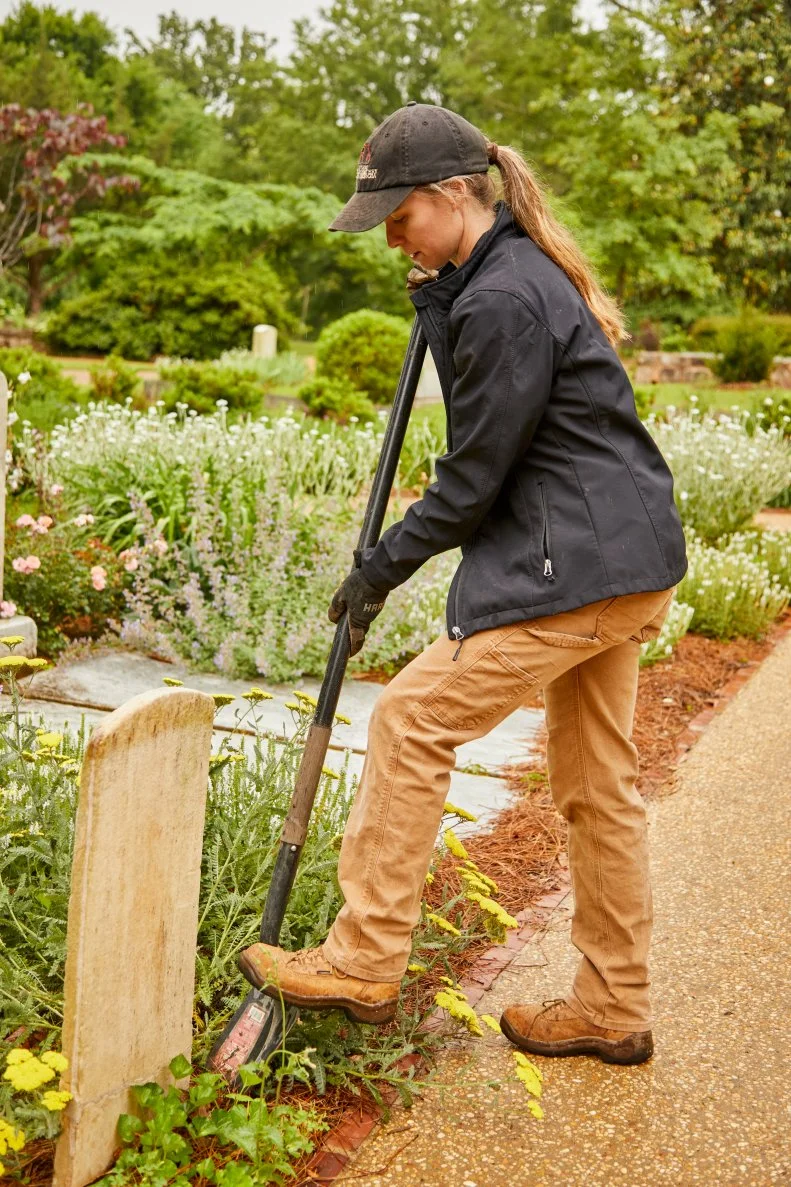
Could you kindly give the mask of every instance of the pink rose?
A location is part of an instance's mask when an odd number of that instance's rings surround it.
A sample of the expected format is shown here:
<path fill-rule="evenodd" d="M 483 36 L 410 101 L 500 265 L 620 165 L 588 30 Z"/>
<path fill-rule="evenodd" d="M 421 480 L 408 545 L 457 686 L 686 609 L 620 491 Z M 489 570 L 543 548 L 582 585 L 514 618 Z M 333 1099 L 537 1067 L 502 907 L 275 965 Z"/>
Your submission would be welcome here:
<path fill-rule="evenodd" d="M 50 492 L 51 496 L 56 497 L 63 493 L 64 487 L 59 484 L 52 484 L 50 488 Z"/>
<path fill-rule="evenodd" d="M 106 570 L 101 566 L 93 566 L 90 572 L 93 588 L 98 591 L 104 590 L 106 586 Z"/>
<path fill-rule="evenodd" d="M 25 574 L 28 574 L 40 568 L 41 563 L 39 558 L 33 554 L 26 557 L 17 557 L 12 562 L 12 566 L 15 571 Z"/>
<path fill-rule="evenodd" d="M 16 604 L 10 601 L 0 600 L 0 618 L 10 618 L 16 615 L 17 609 Z"/>
<path fill-rule="evenodd" d="M 133 572 L 137 570 L 139 566 L 139 562 L 136 551 L 134 548 L 122 550 L 119 554 L 119 559 L 123 562 L 125 570 L 129 572 Z"/>
<path fill-rule="evenodd" d="M 16 527 L 29 527 L 35 525 L 36 521 L 30 514 L 22 514 L 16 521 Z"/>
<path fill-rule="evenodd" d="M 160 556 L 164 555 L 168 550 L 168 544 L 162 537 L 153 542 L 153 548 Z"/>
<path fill-rule="evenodd" d="M 45 530 L 52 526 L 54 522 L 53 518 L 48 515 L 40 515 L 37 520 L 37 524 L 45 529 Z"/>

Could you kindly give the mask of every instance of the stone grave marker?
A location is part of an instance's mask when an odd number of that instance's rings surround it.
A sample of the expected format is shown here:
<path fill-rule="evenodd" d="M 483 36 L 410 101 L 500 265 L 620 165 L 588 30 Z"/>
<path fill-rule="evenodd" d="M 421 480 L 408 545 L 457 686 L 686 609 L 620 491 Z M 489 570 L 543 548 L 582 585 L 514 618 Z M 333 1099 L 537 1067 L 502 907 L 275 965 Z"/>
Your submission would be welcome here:
<path fill-rule="evenodd" d="M 275 326 L 264 324 L 254 326 L 252 340 L 252 355 L 261 358 L 271 358 L 276 356 L 277 350 L 277 330 Z"/>
<path fill-rule="evenodd" d="M 210 695 L 188 689 L 163 689 L 135 696 L 95 727 L 88 743 L 81 776 L 68 921 L 62 1051 L 70 1062 L 63 1085 L 74 1097 L 66 1109 L 56 1151 L 54 1187 L 84 1187 L 107 1169 L 119 1143 L 115 1127 L 120 1113 L 134 1111 L 129 1086 L 154 1080 L 165 1087 L 172 1081 L 167 1065 L 178 1054 L 190 1055 L 201 854 L 214 703 Z"/>

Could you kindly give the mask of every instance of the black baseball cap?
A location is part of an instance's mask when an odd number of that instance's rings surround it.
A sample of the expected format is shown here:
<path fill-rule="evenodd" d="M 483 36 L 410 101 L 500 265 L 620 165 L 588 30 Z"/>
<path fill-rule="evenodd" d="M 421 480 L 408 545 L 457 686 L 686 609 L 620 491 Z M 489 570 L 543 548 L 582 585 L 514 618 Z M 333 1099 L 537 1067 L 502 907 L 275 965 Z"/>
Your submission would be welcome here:
<path fill-rule="evenodd" d="M 355 192 L 329 227 L 333 231 L 361 232 L 369 230 L 385 220 L 417 186 L 457 176 L 486 172 L 490 164 L 487 152 L 487 140 L 481 131 L 458 114 L 443 107 L 412 101 L 387 117 L 374 131 L 364 145 L 359 159 Z"/>

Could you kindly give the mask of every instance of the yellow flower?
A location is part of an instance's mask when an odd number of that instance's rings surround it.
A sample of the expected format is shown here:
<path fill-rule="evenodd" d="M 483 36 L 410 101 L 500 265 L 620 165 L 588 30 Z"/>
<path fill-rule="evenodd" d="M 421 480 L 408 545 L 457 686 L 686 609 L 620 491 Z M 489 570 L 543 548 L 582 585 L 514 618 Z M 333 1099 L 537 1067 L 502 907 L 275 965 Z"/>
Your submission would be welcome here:
<path fill-rule="evenodd" d="M 336 722 L 348 725 L 351 725 L 351 719 L 346 716 L 347 715 L 335 712 L 335 718 Z"/>
<path fill-rule="evenodd" d="M 535 1117 L 539 1120 L 544 1120 L 544 1111 L 540 1104 L 536 1101 L 530 1100 L 527 1105 L 528 1109 L 534 1117 Z"/>
<path fill-rule="evenodd" d="M 62 1053 L 55 1051 L 47 1051 L 40 1056 L 41 1062 L 55 1069 L 56 1072 L 63 1073 L 68 1067 L 68 1060 Z"/>
<path fill-rule="evenodd" d="M 454 1018 L 464 1023 L 471 1034 L 481 1037 L 483 1033 L 480 1027 L 477 1016 L 472 1008 L 465 1000 L 461 1000 L 447 991 L 440 991 L 435 994 L 434 1000 L 437 1005 L 445 1010 Z"/>
<path fill-rule="evenodd" d="M 61 733 L 43 731 L 36 730 L 38 749 L 55 749 L 63 742 L 63 734 Z"/>
<path fill-rule="evenodd" d="M 165 677 L 163 680 L 163 684 L 170 687 L 183 687 L 183 681 L 178 679 L 169 677 Z"/>
<path fill-rule="evenodd" d="M 472 871 L 468 870 L 459 869 L 460 878 L 462 879 L 466 886 L 467 891 L 476 891 L 488 897 L 491 888 L 483 880 L 481 877 Z"/>
<path fill-rule="evenodd" d="M 7 1066 L 17 1065 L 28 1061 L 34 1058 L 31 1052 L 25 1048 L 17 1048 L 11 1050 L 8 1055 L 6 1060 Z"/>
<path fill-rule="evenodd" d="M 220 708 L 230 704 L 236 699 L 233 694 L 216 693 L 211 695 L 216 707 Z"/>
<path fill-rule="evenodd" d="M 252 705 L 264 700 L 273 699 L 273 695 L 270 693 L 263 690 L 256 686 L 252 686 L 247 693 L 243 694 L 243 699 L 248 700 Z"/>
<path fill-rule="evenodd" d="M 25 1133 L 20 1129 L 14 1128 L 11 1124 L 0 1118 L 0 1155 L 5 1155 L 9 1149 L 16 1152 L 20 1151 L 23 1147 L 25 1143 Z M 4 1173 L 0 1170 L 0 1174 Z"/>
<path fill-rule="evenodd" d="M 7 670 L 15 670 L 27 665 L 28 661 L 27 657 L 14 655 L 0 658 L 0 669 Z"/>
<path fill-rule="evenodd" d="M 425 878 L 425 884 L 430 885 L 434 882 L 435 878 L 435 874 L 428 872 Z"/>
<path fill-rule="evenodd" d="M 426 966 L 416 962 L 408 964 L 407 971 L 413 973 L 418 974 L 422 973 L 426 971 Z"/>
<path fill-rule="evenodd" d="M 427 920 L 432 923 L 437 927 L 455 936 L 461 936 L 461 931 L 446 919 L 434 913 L 427 913 Z"/>
<path fill-rule="evenodd" d="M 291 710 L 298 712 L 306 711 L 300 703 L 291 701 L 285 703 L 285 707 Z"/>
<path fill-rule="evenodd" d="M 485 884 L 489 889 L 491 893 L 496 895 L 498 892 L 498 886 L 496 882 L 488 876 L 482 872 L 474 862 L 467 860 L 464 864 L 472 875 L 479 881 Z M 467 871 L 460 871 L 462 878 Z"/>
<path fill-rule="evenodd" d="M 47 1090 L 42 1097 L 42 1103 L 47 1110 L 51 1112 L 55 1112 L 63 1110 L 72 1098 L 72 1094 L 66 1091 Z"/>
<path fill-rule="evenodd" d="M 531 1061 L 521 1052 L 511 1052 L 517 1064 L 516 1074 L 518 1078 L 532 1095 L 540 1098 L 542 1094 L 543 1075 L 537 1065 Z"/>
<path fill-rule="evenodd" d="M 452 855 L 460 859 L 468 859 L 468 853 L 461 842 L 451 828 L 445 830 L 443 835 L 448 849 Z"/>
<path fill-rule="evenodd" d="M 468 891 L 466 895 L 467 899 L 475 903 L 484 911 L 492 916 L 497 922 L 502 924 L 504 928 L 514 929 L 519 927 L 519 922 L 509 914 L 505 910 L 501 905 L 490 898 L 474 891 Z"/>
<path fill-rule="evenodd" d="M 340 774 L 332 769 L 327 767 L 322 767 L 322 773 L 328 777 L 334 779 L 340 779 Z"/>
<path fill-rule="evenodd" d="M 456 806 L 450 802 L 445 802 L 443 808 L 443 812 L 447 814 L 455 815 L 464 820 L 472 822 L 476 822 L 478 817 L 463 809 Z"/>
<path fill-rule="evenodd" d="M 53 1068 L 47 1066 L 38 1059 L 34 1057 L 22 1063 L 8 1066 L 3 1076 L 17 1091 L 34 1092 L 44 1084 L 54 1079 L 56 1074 Z"/>
<path fill-rule="evenodd" d="M 24 642 L 25 641 L 25 637 L 21 635 L 8 635 L 0 638 L 0 641 L 6 645 L 10 649 L 15 646 Z"/>
<path fill-rule="evenodd" d="M 318 704 L 317 699 L 309 694 L 296 690 L 292 690 L 295 697 L 299 700 L 315 708 Z"/>
<path fill-rule="evenodd" d="M 492 1016 L 488 1014 L 481 1014 L 479 1017 L 481 1021 L 485 1023 L 488 1027 L 497 1033 L 502 1033 L 502 1031 L 499 1022 Z"/>

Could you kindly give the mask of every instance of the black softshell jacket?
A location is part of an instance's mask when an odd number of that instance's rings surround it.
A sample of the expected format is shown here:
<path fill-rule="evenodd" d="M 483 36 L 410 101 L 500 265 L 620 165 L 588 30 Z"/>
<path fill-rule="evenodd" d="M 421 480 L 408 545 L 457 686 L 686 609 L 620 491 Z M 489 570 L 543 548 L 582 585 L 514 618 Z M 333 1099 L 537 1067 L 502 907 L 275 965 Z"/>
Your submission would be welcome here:
<path fill-rule="evenodd" d="M 636 414 L 633 390 L 624 368 L 591 311 L 564 272 L 515 224 L 507 207 L 500 202 L 494 224 L 459 268 L 447 264 L 435 279 L 411 295 L 437 367 L 447 413 L 448 452 L 436 461 L 436 481 L 360 560 L 363 576 L 373 585 L 389 591 L 402 583 L 432 555 L 460 546 L 463 558 L 450 586 L 447 605 L 447 633 L 456 640 L 488 628 L 566 611 L 612 596 L 665 589 L 680 581 L 686 570 L 685 538 L 674 502 L 672 475 L 658 448 Z"/>

